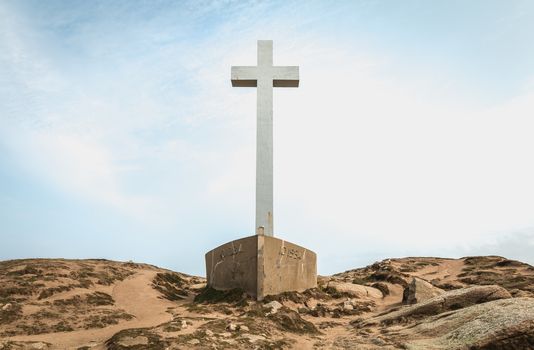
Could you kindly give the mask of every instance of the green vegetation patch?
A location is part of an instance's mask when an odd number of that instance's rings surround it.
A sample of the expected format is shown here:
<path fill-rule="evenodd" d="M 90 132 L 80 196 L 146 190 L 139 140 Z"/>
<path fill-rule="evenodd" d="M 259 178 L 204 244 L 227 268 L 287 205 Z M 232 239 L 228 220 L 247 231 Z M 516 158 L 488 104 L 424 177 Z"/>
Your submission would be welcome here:
<path fill-rule="evenodd" d="M 464 259 L 465 266 L 462 271 L 458 276 L 460 282 L 470 285 L 488 285 L 495 284 L 503 287 L 513 293 L 518 290 L 534 293 L 534 275 L 525 273 L 517 269 L 527 267 L 527 272 L 530 265 L 496 256 L 482 256 L 480 257 L 468 257 Z"/>
<path fill-rule="evenodd" d="M 172 301 L 185 299 L 188 295 L 187 285 L 187 281 L 180 276 L 179 274 L 175 273 L 158 273 L 153 280 L 152 287 L 162 293 L 165 298 Z"/>
<path fill-rule="evenodd" d="M 51 345 L 50 343 L 33 341 L 8 341 L 6 342 L 1 342 L 0 345 L 4 347 L 1 348 L 3 350 L 11 350 L 32 349 L 43 349 L 42 345 L 46 346 L 45 350 L 46 349 L 48 349 Z"/>
<path fill-rule="evenodd" d="M 0 288 L 0 300 L 11 300 L 11 298 L 15 295 L 30 295 L 34 292 L 32 290 L 27 288 L 21 287 L 16 287 L 10 286 L 12 287 L 8 287 Z"/>
<path fill-rule="evenodd" d="M 75 285 L 62 285 L 64 286 L 53 287 L 42 290 L 38 297 L 38 300 L 40 300 L 48 298 L 55 294 L 56 294 L 68 291 L 74 289 Z"/>
<path fill-rule="evenodd" d="M 394 284 L 398 284 L 404 287 L 408 287 L 408 284 L 404 278 L 402 277 L 406 277 L 404 275 L 398 272 L 394 271 L 376 271 L 367 277 L 368 282 L 388 282 Z"/>
<path fill-rule="evenodd" d="M 86 320 L 85 329 L 98 328 L 104 328 L 110 325 L 118 324 L 122 320 L 129 320 L 134 318 L 134 316 L 129 314 L 122 311 L 116 311 L 106 310 L 106 312 L 102 314 L 94 315 L 89 316 Z"/>
<path fill-rule="evenodd" d="M 251 298 L 241 289 L 237 288 L 225 291 L 221 291 L 210 287 L 205 287 L 207 288 L 202 289 L 199 294 L 195 296 L 194 301 L 196 303 L 205 303 L 209 304 L 220 303 L 238 303 Z"/>
<path fill-rule="evenodd" d="M 351 281 L 355 284 L 365 285 L 369 285 L 376 282 L 387 282 L 400 285 L 404 287 L 409 283 L 405 280 L 411 276 L 404 272 L 412 272 L 429 265 L 433 265 L 438 263 L 428 261 L 419 262 L 413 259 L 413 266 L 408 259 L 400 268 L 398 268 L 390 262 L 393 260 L 386 260 L 381 262 L 377 262 L 367 267 L 350 270 L 342 273 L 336 274 L 333 276 L 342 278 L 346 281 Z"/>
<path fill-rule="evenodd" d="M 41 276 L 42 274 L 42 270 L 36 268 L 36 267 L 27 265 L 23 268 L 18 270 L 10 271 L 6 273 L 6 276 L 15 276 L 34 275 Z"/>
<path fill-rule="evenodd" d="M 84 302 L 83 301 L 81 297 L 82 296 L 76 295 L 72 297 L 67 299 L 58 299 L 53 301 L 53 305 L 58 306 L 76 306 L 76 307 L 82 304 Z"/>
<path fill-rule="evenodd" d="M 0 304 L 0 324 L 8 324 L 18 319 L 22 316 L 22 307 L 20 304 L 16 303 L 8 303 L 6 304 Z"/>
<path fill-rule="evenodd" d="M 469 257 L 462 258 L 466 267 L 473 266 L 479 268 L 490 269 L 496 267 L 504 267 L 527 268 L 531 267 L 530 265 L 514 260 L 507 259 L 503 257 L 497 256 L 475 256 Z"/>
<path fill-rule="evenodd" d="M 144 328 L 140 328 L 136 329 L 129 329 L 123 330 L 113 335 L 110 339 L 106 341 L 107 350 L 165 350 L 169 345 L 168 341 L 163 339 L 158 335 L 150 331 L 150 329 Z"/>
<path fill-rule="evenodd" d="M 100 306 L 107 305 L 114 305 L 114 301 L 111 295 L 101 292 L 95 292 L 93 293 L 88 295 L 87 298 L 87 303 L 90 305 Z"/>
<path fill-rule="evenodd" d="M 96 269 L 93 267 L 86 264 L 82 264 L 80 269 L 76 271 L 71 271 L 68 277 L 74 280 L 79 281 L 80 286 L 87 286 L 93 284 L 93 280 L 97 284 L 108 286 L 118 281 L 122 281 L 126 278 L 134 273 L 134 272 L 124 268 L 112 266 L 105 266 L 101 269 Z"/>
<path fill-rule="evenodd" d="M 286 307 L 283 307 L 274 314 L 268 316 L 268 319 L 272 321 L 280 330 L 298 334 L 320 334 L 319 330 L 315 326 L 314 324 L 301 318 L 301 316 L 296 312 Z"/>
<path fill-rule="evenodd" d="M 195 303 L 189 303 L 185 305 L 184 305 L 188 311 L 192 313 L 203 314 L 207 314 L 211 313 L 211 310 L 207 307 L 203 305 Z"/>
<path fill-rule="evenodd" d="M 372 284 L 371 287 L 375 288 L 381 291 L 384 297 L 390 294 L 390 292 L 389 288 L 387 284 L 381 282 L 377 282 Z"/>

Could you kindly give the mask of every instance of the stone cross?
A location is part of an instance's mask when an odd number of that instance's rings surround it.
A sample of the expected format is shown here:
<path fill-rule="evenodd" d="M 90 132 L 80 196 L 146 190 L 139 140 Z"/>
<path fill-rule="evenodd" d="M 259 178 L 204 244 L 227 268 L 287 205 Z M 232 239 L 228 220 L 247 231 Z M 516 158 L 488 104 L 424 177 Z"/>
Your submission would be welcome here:
<path fill-rule="evenodd" d="M 273 87 L 299 87 L 299 68 L 273 66 L 272 41 L 258 41 L 257 66 L 231 67 L 231 85 L 239 87 L 257 87 L 257 148 L 256 171 L 256 234 L 220 245 L 205 254 L 207 285 L 217 290 L 241 289 L 258 300 L 263 300 L 266 296 L 291 291 L 301 291 L 317 287 L 317 256 L 313 251 L 278 238 L 273 237 Z"/>
<path fill-rule="evenodd" d="M 256 234 L 263 234 L 267 236 L 273 236 L 273 87 L 299 87 L 299 66 L 273 66 L 273 40 L 258 40 L 257 47 L 257 66 L 231 66 L 231 73 L 232 87 L 257 87 L 257 137 L 256 160 Z"/>

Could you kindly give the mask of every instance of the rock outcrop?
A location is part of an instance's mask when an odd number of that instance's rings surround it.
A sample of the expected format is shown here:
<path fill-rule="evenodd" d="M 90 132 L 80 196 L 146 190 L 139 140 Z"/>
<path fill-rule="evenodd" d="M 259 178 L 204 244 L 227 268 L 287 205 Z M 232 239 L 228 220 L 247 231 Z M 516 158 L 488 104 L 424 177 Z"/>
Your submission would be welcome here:
<path fill-rule="evenodd" d="M 383 297 L 383 295 L 381 291 L 375 288 L 367 286 L 351 283 L 339 282 L 333 281 L 327 283 L 327 288 L 330 288 L 342 294 L 346 294 L 347 296 L 363 298 L 379 299 Z"/>
<path fill-rule="evenodd" d="M 408 319 L 412 319 L 437 315 L 447 311 L 455 310 L 467 307 L 472 305 L 479 304 L 495 300 L 512 298 L 510 293 L 503 288 L 498 286 L 491 285 L 489 286 L 478 286 L 450 291 L 447 292 L 423 302 L 397 310 L 363 321 L 366 325 L 379 323 L 390 324 L 397 322 L 402 322 Z"/>
<path fill-rule="evenodd" d="M 409 285 L 404 289 L 403 296 L 402 304 L 414 304 L 420 302 L 425 301 L 439 295 L 443 294 L 443 290 L 434 286 L 430 283 L 420 278 L 414 277 Z"/>
<path fill-rule="evenodd" d="M 534 298 L 515 298 L 509 299 L 497 300 L 449 312 L 426 320 L 416 326 L 408 332 L 415 337 L 423 338 L 406 343 L 408 349 L 414 350 L 433 349 L 462 350 L 503 349 L 534 349 Z"/>

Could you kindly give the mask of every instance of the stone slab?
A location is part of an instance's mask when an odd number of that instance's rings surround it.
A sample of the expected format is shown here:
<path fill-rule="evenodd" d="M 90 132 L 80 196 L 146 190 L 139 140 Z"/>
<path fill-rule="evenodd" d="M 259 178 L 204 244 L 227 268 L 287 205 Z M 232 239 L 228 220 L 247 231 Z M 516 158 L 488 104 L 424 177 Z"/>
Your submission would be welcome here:
<path fill-rule="evenodd" d="M 227 290 L 239 287 L 258 300 L 262 300 L 265 296 L 290 291 L 302 291 L 317 286 L 316 254 L 310 250 L 292 243 L 274 237 L 261 235 L 255 235 L 226 243 L 205 254 L 208 286 L 221 290 Z"/>

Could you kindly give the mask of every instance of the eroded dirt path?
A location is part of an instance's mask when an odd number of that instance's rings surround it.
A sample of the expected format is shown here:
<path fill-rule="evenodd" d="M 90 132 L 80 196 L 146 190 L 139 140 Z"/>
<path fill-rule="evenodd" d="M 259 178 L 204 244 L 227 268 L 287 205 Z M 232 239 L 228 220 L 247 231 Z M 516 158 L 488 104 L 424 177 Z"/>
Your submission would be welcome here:
<path fill-rule="evenodd" d="M 422 272 L 412 274 L 415 276 L 421 277 L 428 280 L 435 279 L 440 279 L 444 281 L 449 281 L 456 280 L 459 273 L 461 273 L 465 265 L 463 260 L 454 260 L 446 260 L 441 263 L 432 273 L 424 273 Z"/>
<path fill-rule="evenodd" d="M 172 320 L 172 315 L 167 312 L 167 308 L 177 306 L 169 300 L 159 298 L 159 292 L 154 289 L 151 284 L 156 272 L 154 271 L 143 271 L 131 277 L 116 285 L 112 293 L 116 306 L 130 314 L 134 315 L 136 319 L 128 322 L 129 328 L 151 327 Z M 135 326 L 129 326 L 135 323 Z"/>
<path fill-rule="evenodd" d="M 115 301 L 115 308 L 124 310 L 127 313 L 136 317 L 129 321 L 123 321 L 118 324 L 101 329 L 80 330 L 69 332 L 51 333 L 27 336 L 19 336 L 9 337 L 8 340 L 25 341 L 40 341 L 54 344 L 53 349 L 74 349 L 84 346 L 89 346 L 96 350 L 105 349 L 104 342 L 116 333 L 124 329 L 148 327 L 153 327 L 172 320 L 172 315 L 167 312 L 167 308 L 177 306 L 169 300 L 159 298 L 159 292 L 152 288 L 152 280 L 157 272 L 150 270 L 141 270 L 135 274 L 116 284 L 112 290 L 112 296 Z"/>

